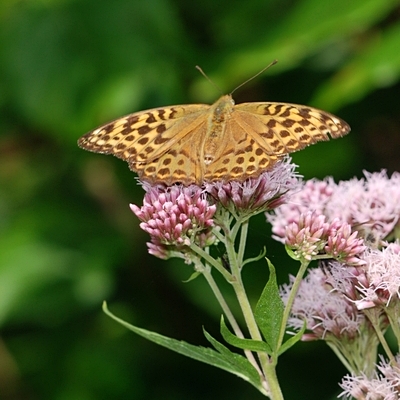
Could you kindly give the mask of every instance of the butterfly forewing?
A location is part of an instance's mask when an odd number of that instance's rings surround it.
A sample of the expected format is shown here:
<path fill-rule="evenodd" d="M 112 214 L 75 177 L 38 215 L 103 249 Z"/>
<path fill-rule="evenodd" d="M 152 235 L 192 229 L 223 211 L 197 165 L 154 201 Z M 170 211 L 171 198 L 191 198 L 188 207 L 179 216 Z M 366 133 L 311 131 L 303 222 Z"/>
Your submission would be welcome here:
<path fill-rule="evenodd" d="M 284 155 L 301 149 L 313 143 L 343 136 L 349 132 L 350 128 L 345 122 L 331 114 L 311 107 L 285 103 L 246 103 L 235 105 L 230 95 L 225 95 L 211 106 L 202 104 L 172 106 L 143 111 L 120 118 L 88 133 L 79 139 L 78 144 L 83 148 L 97 153 L 112 154 L 128 162 L 131 169 L 137 172 L 140 179 L 152 183 L 163 183 L 170 185 L 174 183 L 193 184 L 200 185 L 205 182 L 237 180 L 242 181 L 250 177 L 256 177 L 271 167 Z"/>
<path fill-rule="evenodd" d="M 87 133 L 79 139 L 78 144 L 80 147 L 93 152 L 105 154 L 112 154 L 127 161 L 131 164 L 148 161 L 160 156 L 173 145 L 179 141 L 179 139 L 189 133 L 191 124 L 195 121 L 202 120 L 204 109 L 209 108 L 209 105 L 196 104 L 194 105 L 185 105 L 153 109 L 135 113 L 122 117 Z M 198 126 L 198 123 L 193 126 Z"/>
<path fill-rule="evenodd" d="M 137 171 L 140 179 L 152 182 L 161 182 L 168 185 L 178 182 L 188 185 L 195 182 L 202 182 L 204 174 L 203 164 L 199 162 L 201 155 L 202 145 L 200 141 L 205 135 L 207 130 L 206 121 L 204 117 L 200 123 L 197 119 L 195 124 L 189 128 L 184 126 L 185 134 L 177 130 L 177 135 L 181 136 L 179 140 L 174 140 L 174 143 L 159 157 L 146 162 L 130 164 L 132 170 Z M 197 133 L 193 136 L 193 129 Z"/>
<path fill-rule="evenodd" d="M 239 119 L 243 121 L 246 120 L 250 131 L 254 132 L 253 136 L 268 153 L 279 154 L 285 154 L 300 150 L 309 145 L 321 141 L 327 141 L 330 137 L 335 138 L 340 137 L 348 133 L 351 130 L 347 123 L 332 114 L 310 107 L 286 103 L 244 103 L 236 105 L 235 109 L 241 114 Z"/>

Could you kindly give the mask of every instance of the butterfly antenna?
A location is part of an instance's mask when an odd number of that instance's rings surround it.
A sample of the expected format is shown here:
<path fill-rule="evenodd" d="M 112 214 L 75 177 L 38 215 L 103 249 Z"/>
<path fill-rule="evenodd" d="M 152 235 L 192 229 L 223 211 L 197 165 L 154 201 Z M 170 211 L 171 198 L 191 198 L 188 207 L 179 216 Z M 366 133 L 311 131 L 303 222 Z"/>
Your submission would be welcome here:
<path fill-rule="evenodd" d="M 196 65 L 196 69 L 200 70 L 199 71 L 211 84 L 213 86 L 222 94 L 223 94 L 223 91 L 208 77 L 202 69 L 201 67 Z"/>
<path fill-rule="evenodd" d="M 235 91 L 246 84 L 250 81 L 254 79 L 261 74 L 266 70 L 274 65 L 279 61 L 275 59 L 274 61 L 273 61 L 265 67 L 260 71 L 253 76 L 248 79 L 244 82 L 239 85 L 233 90 L 232 90 L 230 94 L 232 95 Z"/>

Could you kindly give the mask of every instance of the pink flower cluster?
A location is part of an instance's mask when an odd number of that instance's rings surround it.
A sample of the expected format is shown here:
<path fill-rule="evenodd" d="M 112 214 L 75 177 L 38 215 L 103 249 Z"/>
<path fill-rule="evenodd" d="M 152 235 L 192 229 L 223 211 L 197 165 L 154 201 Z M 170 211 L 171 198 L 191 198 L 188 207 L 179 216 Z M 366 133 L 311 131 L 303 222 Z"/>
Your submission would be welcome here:
<path fill-rule="evenodd" d="M 358 304 L 360 309 L 370 302 L 379 305 L 383 304 L 388 305 L 392 301 L 399 303 L 400 299 L 400 246 L 398 241 L 387 245 L 381 249 L 373 249 L 368 252 L 364 258 L 366 262 L 366 275 L 368 279 L 369 287 L 359 287 L 361 298 Z"/>
<path fill-rule="evenodd" d="M 275 239 L 284 242 L 287 226 L 294 222 L 299 222 L 300 215 L 311 211 L 318 215 L 323 215 L 325 210 L 326 204 L 331 197 L 334 191 L 335 185 L 332 179 L 330 178 L 324 181 L 310 180 L 302 183 L 302 186 L 299 186 L 295 192 L 291 194 L 290 201 L 287 203 L 282 205 L 271 213 L 266 214 L 267 219 L 272 225 L 272 231 Z"/>
<path fill-rule="evenodd" d="M 375 307 L 380 307 L 383 312 L 390 312 L 387 306 L 392 305 L 392 308 L 400 309 L 400 243 L 397 241 L 393 243 L 385 243 L 381 249 L 370 249 L 362 256 L 365 263 L 362 267 L 354 268 L 347 267 L 343 270 L 343 266 L 333 263 L 330 264 L 331 284 L 354 302 L 359 310 L 363 310 Z"/>
<path fill-rule="evenodd" d="M 344 377 L 340 385 L 344 391 L 338 396 L 341 397 L 350 398 L 358 400 L 372 399 L 383 400 L 398 400 L 400 397 L 400 356 L 397 354 L 396 361 L 396 365 L 393 365 L 382 358 L 377 366 L 378 372 L 374 373 L 374 376 L 369 377 L 364 373 L 358 376 L 352 376 L 348 375 Z"/>
<path fill-rule="evenodd" d="M 166 259 L 178 252 L 184 253 L 189 251 L 189 247 L 193 242 L 202 248 L 211 244 L 216 240 L 212 232 L 212 227 L 214 226 L 213 217 L 217 207 L 208 203 L 202 189 L 193 185 L 188 187 L 180 186 L 175 186 L 167 187 L 162 185 L 154 186 L 143 184 L 143 186 L 146 191 L 142 208 L 131 203 L 130 208 L 141 221 L 140 226 L 143 230 L 150 234 L 152 242 L 148 243 L 149 253 L 161 258 Z"/>
<path fill-rule="evenodd" d="M 319 254 L 323 254 L 335 259 L 354 265 L 362 265 L 366 263 L 358 257 L 363 253 L 365 248 L 363 239 L 359 238 L 357 232 L 352 232 L 349 224 L 340 222 L 336 217 L 332 222 L 328 223 L 325 216 L 314 211 L 300 214 L 297 221 L 292 222 L 285 228 L 285 243 L 292 251 L 296 258 L 310 261 Z"/>
<path fill-rule="evenodd" d="M 297 330 L 301 329 L 305 321 L 309 332 L 303 335 L 302 340 L 306 341 L 320 339 L 330 340 L 335 339 L 341 339 L 352 340 L 359 336 L 361 326 L 366 325 L 366 319 L 363 314 L 358 311 L 355 305 L 339 292 L 333 290 L 332 286 L 329 282 L 329 277 L 322 268 L 316 268 L 309 270 L 308 276 L 302 281 L 293 305 L 291 311 L 291 316 L 288 321 L 289 325 Z M 285 303 L 290 293 L 294 279 L 294 277 L 290 275 L 290 283 L 281 287 L 281 297 Z"/>
<path fill-rule="evenodd" d="M 368 228 L 382 239 L 392 233 L 399 222 L 400 214 L 400 173 L 395 172 L 389 179 L 385 170 L 378 173 L 372 173 L 364 172 L 365 178 L 361 179 L 352 179 L 348 181 L 342 181 L 336 184 L 330 177 L 322 181 L 310 180 L 304 183 L 302 189 L 292 195 L 289 203 L 283 205 L 275 210 L 274 214 L 268 214 L 267 219 L 272 225 L 274 236 L 277 240 L 284 241 L 286 227 L 292 222 L 298 221 L 300 214 L 310 211 L 325 215 L 328 223 L 336 218 L 351 225 L 352 228 Z"/>
<path fill-rule="evenodd" d="M 293 172 L 296 166 L 291 163 L 290 157 L 286 157 L 281 161 L 274 165 L 272 169 L 265 172 L 256 178 L 250 178 L 242 182 L 233 181 L 225 182 L 221 182 L 205 183 L 205 190 L 216 203 L 221 205 L 226 209 L 230 211 L 233 215 L 242 217 L 255 215 L 257 213 L 273 209 L 287 201 L 286 193 L 293 191 L 299 186 L 298 176 Z"/>
<path fill-rule="evenodd" d="M 373 245 L 394 232 L 399 223 L 400 213 L 400 173 L 395 173 L 389 178 L 385 171 L 378 173 L 365 173 L 365 178 L 336 183 L 330 178 L 323 181 L 311 180 L 304 183 L 302 188 L 291 196 L 289 203 L 282 205 L 267 215 L 267 219 L 272 225 L 274 238 L 287 244 L 298 257 L 302 257 L 309 260 L 321 252 L 334 258 L 350 264 L 361 265 L 367 262 L 360 259 L 365 248 L 362 240 L 356 231 L 368 231 L 368 238 L 376 238 Z M 369 241 L 363 241 L 367 246 Z"/>
<path fill-rule="evenodd" d="M 378 173 L 372 173 L 364 172 L 365 179 L 352 179 L 348 181 L 343 181 L 338 184 L 333 195 L 326 205 L 326 213 L 331 216 L 340 218 L 353 226 L 366 227 L 381 239 L 385 238 L 392 233 L 399 222 L 400 214 L 400 173 L 394 172 L 390 178 L 384 170 Z"/>
<path fill-rule="evenodd" d="M 203 188 L 193 185 L 186 187 L 182 185 L 167 186 L 142 183 L 143 187 L 146 192 L 142 208 L 132 204 L 131 209 L 141 221 L 140 227 L 151 235 L 151 240 L 148 244 L 149 253 L 161 258 L 166 259 L 173 256 L 185 258 L 190 263 L 190 246 L 194 244 L 203 248 L 210 246 L 217 241 L 211 229 L 220 223 L 216 215 L 217 207 L 226 210 L 235 217 L 244 220 L 259 212 L 271 209 L 282 203 L 286 193 L 298 186 L 298 178 L 294 171 L 295 165 L 290 163 L 290 158 L 286 157 L 273 168 L 256 178 L 250 178 L 242 182 L 233 181 L 225 183 L 221 182 L 205 183 Z"/>

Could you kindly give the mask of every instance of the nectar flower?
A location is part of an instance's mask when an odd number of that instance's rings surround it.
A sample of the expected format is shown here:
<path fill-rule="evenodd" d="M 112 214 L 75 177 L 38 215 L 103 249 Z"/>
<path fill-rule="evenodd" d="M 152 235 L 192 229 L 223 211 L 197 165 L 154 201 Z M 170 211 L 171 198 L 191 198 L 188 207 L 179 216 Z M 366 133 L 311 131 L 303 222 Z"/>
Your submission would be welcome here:
<path fill-rule="evenodd" d="M 399 220 L 400 214 L 400 175 L 397 171 L 389 178 L 385 170 L 378 173 L 372 173 L 364 172 L 365 178 L 360 180 L 356 179 L 341 182 L 338 184 L 333 197 L 327 207 L 327 211 L 331 216 L 335 216 L 350 223 L 352 225 L 367 223 L 372 229 L 382 239 L 392 232 Z"/>
<path fill-rule="evenodd" d="M 308 333 L 303 336 L 303 340 L 307 341 L 316 339 L 333 340 L 353 339 L 359 336 L 360 328 L 366 321 L 362 313 L 359 312 L 353 303 L 340 293 L 334 290 L 328 281 L 328 277 L 321 268 L 310 269 L 307 276 L 301 283 L 292 307 L 291 316 L 288 321 L 289 325 L 297 330 L 301 329 L 306 320 Z M 280 289 L 282 300 L 286 303 L 295 278 L 290 275 L 290 284 L 284 285 Z"/>
<path fill-rule="evenodd" d="M 400 396 L 399 384 L 400 380 L 400 359 L 398 354 L 396 357 L 396 365 L 392 365 L 381 357 L 381 360 L 377 366 L 378 373 L 377 370 L 370 379 L 364 373 L 359 376 L 354 376 L 346 375 L 340 384 L 341 388 L 345 390 L 338 396 L 340 397 L 353 398 L 357 400 L 363 400 L 367 399 L 376 400 L 398 400 Z"/>
<path fill-rule="evenodd" d="M 326 216 L 327 222 L 332 222 L 336 217 L 351 225 L 353 231 L 362 229 L 364 226 L 368 227 L 370 237 L 374 238 L 374 243 L 378 243 L 389 235 L 394 233 L 399 224 L 400 212 L 400 173 L 395 173 L 389 178 L 385 170 L 378 173 L 372 173 L 364 172 L 365 178 L 361 179 L 352 179 L 348 181 L 342 181 L 337 184 L 330 178 L 321 181 L 313 180 L 307 181 L 299 191 L 291 196 L 290 202 L 274 210 L 274 214 L 267 214 L 267 219 L 272 225 L 272 229 L 275 239 L 282 241 L 286 227 L 292 222 L 298 220 L 300 214 L 306 211 L 313 211 Z"/>
<path fill-rule="evenodd" d="M 329 226 L 325 221 L 325 216 L 316 214 L 315 212 L 308 212 L 304 214 L 300 214 L 298 222 L 293 222 L 286 227 L 285 238 L 285 244 L 291 248 L 296 258 L 310 260 L 322 250 L 325 244 L 325 239 Z"/>
<path fill-rule="evenodd" d="M 331 255 L 334 259 L 345 262 L 345 263 L 355 265 L 364 265 L 365 261 L 355 256 L 360 256 L 365 250 L 364 240 L 358 237 L 358 231 L 352 232 L 350 224 L 342 223 L 336 218 L 331 224 L 328 230 L 328 239 L 325 248 L 326 255 Z"/>
<path fill-rule="evenodd" d="M 242 218 L 275 208 L 286 201 L 286 194 L 290 191 L 298 187 L 298 176 L 294 171 L 296 166 L 290 162 L 291 158 L 287 157 L 283 160 L 275 164 L 273 168 L 263 173 L 258 178 L 249 178 L 243 182 L 231 181 L 226 183 L 222 182 L 205 183 L 205 190 L 217 204 L 220 204 L 234 215 Z"/>
<path fill-rule="evenodd" d="M 308 276 L 302 281 L 293 303 L 288 323 L 296 331 L 302 329 L 305 321 L 307 331 L 302 337 L 302 341 L 324 340 L 336 353 L 340 353 L 346 364 L 352 366 L 353 371 L 369 371 L 376 357 L 379 343 L 376 333 L 364 313 L 359 311 L 354 303 L 329 283 L 329 275 L 325 269 L 317 268 L 309 270 Z M 295 278 L 291 276 L 289 285 L 283 285 L 280 290 L 282 299 L 286 304 L 291 292 Z"/>
<path fill-rule="evenodd" d="M 397 242 L 388 244 L 380 250 L 376 249 L 371 249 L 365 254 L 364 259 L 366 263 L 365 270 L 365 274 L 369 284 L 358 285 L 358 290 L 361 297 L 357 302 L 357 306 L 361 309 L 369 307 L 366 306 L 389 305 L 392 301 L 400 308 L 400 248 L 398 240 Z"/>
<path fill-rule="evenodd" d="M 345 296 L 356 308 L 370 319 L 373 314 L 376 329 L 379 325 L 379 330 L 385 332 L 389 325 L 390 321 L 388 317 L 392 311 L 397 312 L 395 308 L 390 308 L 386 307 L 388 294 L 382 291 L 376 291 L 374 286 L 371 286 L 370 279 L 368 272 L 368 260 L 365 265 L 351 266 L 335 261 L 324 263 L 324 270 L 327 277 L 327 282 L 339 293 Z M 368 258 L 368 250 L 363 256 L 364 261 Z M 400 304 L 397 298 L 397 302 L 392 302 L 395 306 Z M 375 308 L 372 310 L 368 309 Z"/>
<path fill-rule="evenodd" d="M 336 185 L 331 178 L 323 181 L 311 180 L 298 184 L 297 191 L 290 193 L 290 201 L 275 209 L 273 213 L 267 213 L 266 216 L 267 220 L 272 224 L 272 231 L 276 240 L 283 241 L 286 228 L 290 223 L 298 221 L 300 214 L 305 213 L 309 211 L 313 211 L 317 214 L 323 214 L 327 203 L 333 194 Z"/>
<path fill-rule="evenodd" d="M 327 282 L 337 291 L 346 296 L 354 305 L 359 298 L 358 287 L 361 286 L 363 287 L 368 285 L 368 278 L 367 278 L 364 266 L 355 266 L 347 265 L 337 261 L 330 260 L 321 264 L 327 276 Z"/>
<path fill-rule="evenodd" d="M 133 204 L 130 205 L 131 209 L 141 221 L 140 226 L 143 230 L 150 234 L 152 242 L 148 243 L 149 253 L 161 258 L 168 258 L 172 256 L 177 256 L 176 252 L 187 252 L 190 245 L 194 243 L 201 247 L 209 246 L 216 240 L 211 231 L 214 223 L 212 218 L 216 210 L 216 205 L 209 205 L 202 189 L 194 185 L 187 187 L 178 185 L 169 187 L 161 185 L 153 186 L 146 184 L 142 184 L 146 192 L 144 199 L 143 206 L 139 207 Z"/>
<path fill-rule="evenodd" d="M 331 223 L 327 223 L 325 215 L 319 214 L 315 211 L 309 212 L 299 214 L 298 220 L 291 223 L 286 227 L 285 234 L 285 244 L 292 252 L 296 259 L 304 259 L 309 261 L 321 254 L 329 256 L 335 259 L 344 261 L 349 264 L 356 265 L 362 265 L 366 262 L 359 258 L 365 249 L 364 243 L 363 239 L 357 237 L 358 232 L 351 233 L 351 226 L 336 219 Z"/>

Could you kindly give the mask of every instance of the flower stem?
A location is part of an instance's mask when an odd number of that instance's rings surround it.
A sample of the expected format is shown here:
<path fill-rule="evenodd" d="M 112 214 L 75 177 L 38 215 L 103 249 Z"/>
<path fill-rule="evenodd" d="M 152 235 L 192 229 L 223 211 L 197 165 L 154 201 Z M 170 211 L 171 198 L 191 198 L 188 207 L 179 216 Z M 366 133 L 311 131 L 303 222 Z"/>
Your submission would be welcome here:
<path fill-rule="evenodd" d="M 259 330 L 250 304 L 243 285 L 240 275 L 236 275 L 233 273 L 235 280 L 232 284 L 248 328 L 251 338 L 255 340 L 263 340 Z M 270 391 L 270 398 L 274 400 L 283 400 L 283 396 L 278 381 L 275 368 L 275 363 L 270 359 L 266 353 L 258 352 L 258 356 Z"/>
<path fill-rule="evenodd" d="M 279 348 L 282 344 L 288 320 L 292 306 L 300 285 L 304 275 L 307 268 L 311 261 L 303 260 L 297 274 L 288 298 L 284 311 L 282 319 L 280 328 L 278 344 L 277 348 Z"/>
<path fill-rule="evenodd" d="M 237 337 L 244 338 L 244 336 L 234 316 L 222 294 L 212 275 L 210 266 L 207 265 L 203 267 L 202 272 L 216 298 L 228 320 Z M 244 351 L 246 357 L 253 366 L 257 371 L 260 377 L 260 379 L 264 379 L 262 372 L 252 352 L 248 350 Z"/>
<path fill-rule="evenodd" d="M 209 264 L 217 269 L 224 277 L 230 283 L 232 279 L 232 275 L 216 260 L 209 254 L 201 248 L 194 243 L 191 243 L 190 247 L 196 254 L 202 258 Z"/>
<path fill-rule="evenodd" d="M 349 373 L 353 373 L 357 372 L 355 368 L 351 366 L 347 359 L 352 359 L 344 356 L 341 351 L 337 348 L 337 346 L 329 341 L 326 341 L 326 343 L 331 349 L 342 363 L 346 368 L 349 372 Z"/>
<path fill-rule="evenodd" d="M 246 244 L 248 229 L 249 223 L 248 225 L 248 220 L 244 222 L 241 227 L 241 232 L 239 245 L 238 254 L 237 259 L 238 257 L 238 261 L 241 267 L 243 266 L 244 253 Z"/>
<path fill-rule="evenodd" d="M 372 309 L 365 309 L 364 312 L 370 321 L 377 335 L 380 342 L 386 353 L 390 361 L 394 366 L 396 362 L 396 361 L 394 356 L 386 340 L 382 331 L 381 326 L 379 322 L 380 316 L 380 310 L 375 308 L 370 308 Z"/>
<path fill-rule="evenodd" d="M 247 296 L 241 276 L 241 264 L 235 251 L 233 241 L 229 238 L 226 239 L 226 248 L 230 264 L 232 276 L 233 278 L 231 283 L 235 292 L 238 302 L 240 306 L 250 335 L 253 340 L 258 340 L 262 341 L 263 339 L 255 320 L 254 314 Z M 275 363 L 270 359 L 266 353 L 262 352 L 257 352 L 270 393 L 270 398 L 274 400 L 283 400 L 283 397 L 277 377 L 275 367 Z M 245 240 L 247 231 L 247 223 L 242 235 L 244 241 Z"/>
<path fill-rule="evenodd" d="M 397 342 L 400 346 L 400 335 L 399 316 L 399 307 L 397 302 L 395 300 L 395 302 L 391 304 L 386 307 L 386 315 L 388 316 L 390 323 L 391 329 L 397 340 Z"/>
<path fill-rule="evenodd" d="M 203 250 L 194 244 L 191 245 L 192 250 L 203 259 L 211 266 L 215 267 L 233 287 L 250 335 L 251 339 L 262 341 L 263 339 L 257 324 L 248 298 L 242 281 L 241 272 L 244 256 L 248 230 L 248 220 L 237 220 L 231 229 L 230 224 L 231 220 L 228 217 L 229 213 L 221 213 L 219 227 L 220 225 L 224 233 L 224 237 L 218 239 L 224 244 L 228 258 L 231 273 L 224 269 L 220 263 Z M 273 400 L 283 400 L 283 395 L 276 374 L 276 360 L 269 357 L 267 353 L 263 352 L 257 352 L 262 371 L 254 357 L 253 353 L 249 351 L 245 351 L 246 356 L 259 373 L 262 385 L 269 393 L 269 397 Z M 232 314 L 211 274 L 211 269 L 204 268 L 204 275 L 218 301 L 229 321 L 235 333 L 238 337 L 243 338 L 244 336 Z M 236 253 L 235 248 L 236 237 L 240 229 L 240 236 L 238 253 Z"/>

